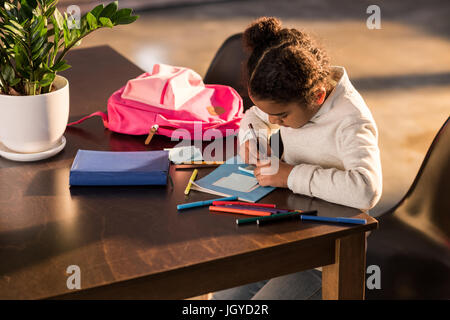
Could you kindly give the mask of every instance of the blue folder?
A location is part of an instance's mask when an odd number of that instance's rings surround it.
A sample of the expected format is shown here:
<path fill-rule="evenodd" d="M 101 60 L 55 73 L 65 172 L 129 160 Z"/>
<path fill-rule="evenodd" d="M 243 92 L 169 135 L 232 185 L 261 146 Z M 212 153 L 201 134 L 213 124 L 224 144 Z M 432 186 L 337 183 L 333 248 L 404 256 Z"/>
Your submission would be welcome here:
<path fill-rule="evenodd" d="M 273 187 L 267 187 L 259 186 L 255 189 L 249 192 L 242 192 L 214 185 L 213 184 L 220 179 L 228 176 L 233 173 L 239 174 L 250 175 L 238 169 L 241 166 L 247 166 L 238 155 L 229 159 L 223 164 L 206 176 L 204 178 L 194 181 L 191 189 L 226 197 L 231 196 L 237 196 L 239 201 L 256 202 L 277 188 Z"/>
<path fill-rule="evenodd" d="M 74 186 L 91 186 L 134 185 L 166 185 L 169 166 L 168 151 L 149 151 L 127 152 L 94 151 L 88 150 L 78 150 L 70 171 L 69 185 Z"/>

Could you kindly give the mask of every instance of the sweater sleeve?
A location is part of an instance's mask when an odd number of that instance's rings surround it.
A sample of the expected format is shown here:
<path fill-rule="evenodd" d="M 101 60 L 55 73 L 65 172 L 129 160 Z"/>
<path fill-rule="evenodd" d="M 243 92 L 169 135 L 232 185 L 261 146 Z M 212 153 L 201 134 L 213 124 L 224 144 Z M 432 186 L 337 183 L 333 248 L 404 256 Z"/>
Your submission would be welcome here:
<path fill-rule="evenodd" d="M 343 163 L 344 170 L 340 170 L 336 168 L 323 168 L 317 165 L 305 164 L 300 164 L 294 167 L 288 178 L 288 186 L 294 193 L 298 193 L 320 198 L 332 202 L 365 210 L 367 210 L 375 206 L 381 196 L 382 186 L 382 176 L 379 150 L 377 144 L 378 136 L 377 129 L 374 123 L 368 120 L 360 120 L 356 123 L 348 124 L 337 129 L 336 138 L 338 153 Z"/>
<path fill-rule="evenodd" d="M 266 135 L 268 131 L 275 130 L 279 128 L 279 126 L 270 123 L 268 118 L 268 114 L 264 112 L 256 106 L 253 106 L 245 112 L 244 116 L 240 123 L 239 136 L 239 140 L 240 144 L 241 144 L 248 140 L 252 138 L 248 125 L 248 124 L 252 124 L 255 130 L 257 135 L 262 135 L 263 133 L 266 139 L 268 139 Z"/>

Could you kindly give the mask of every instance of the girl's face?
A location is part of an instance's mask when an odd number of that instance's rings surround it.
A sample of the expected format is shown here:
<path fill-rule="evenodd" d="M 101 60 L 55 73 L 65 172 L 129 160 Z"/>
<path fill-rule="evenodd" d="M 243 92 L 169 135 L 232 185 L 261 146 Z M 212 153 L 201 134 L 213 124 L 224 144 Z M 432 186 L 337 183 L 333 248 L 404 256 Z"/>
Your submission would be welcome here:
<path fill-rule="evenodd" d="M 320 92 L 316 98 L 317 103 L 311 105 L 307 105 L 295 102 L 282 104 L 267 100 L 259 100 L 250 96 L 251 99 L 256 106 L 269 115 L 269 123 L 276 124 L 282 126 L 294 128 L 299 128 L 306 124 L 318 111 L 325 98 L 325 93 Z"/>
<path fill-rule="evenodd" d="M 313 116 L 315 113 L 312 108 L 310 108 L 303 106 L 298 103 L 281 104 L 270 101 L 254 101 L 257 106 L 263 111 L 269 115 L 269 123 L 276 124 L 282 126 L 294 128 L 299 128 L 306 124 Z"/>

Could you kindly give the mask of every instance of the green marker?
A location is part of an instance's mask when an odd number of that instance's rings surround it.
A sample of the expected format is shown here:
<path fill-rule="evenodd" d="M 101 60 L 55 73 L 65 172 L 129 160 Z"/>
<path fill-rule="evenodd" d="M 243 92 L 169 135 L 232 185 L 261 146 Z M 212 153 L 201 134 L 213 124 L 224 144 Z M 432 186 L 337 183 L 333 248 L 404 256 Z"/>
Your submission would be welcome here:
<path fill-rule="evenodd" d="M 264 218 L 268 218 L 266 219 L 261 219 L 256 221 L 257 225 L 260 226 L 270 222 L 286 220 L 296 218 L 300 218 L 304 216 L 312 215 L 316 215 L 317 211 L 315 210 L 313 211 L 306 211 L 304 212 L 300 211 L 294 212 L 289 215 L 282 216 L 276 215 L 272 215 Z"/>
<path fill-rule="evenodd" d="M 257 221 L 268 220 L 272 220 L 285 217 L 288 218 L 291 216 L 295 217 L 295 215 L 302 214 L 316 214 L 317 212 L 316 210 L 303 212 L 299 210 L 296 210 L 291 212 L 285 213 L 280 213 L 262 217 L 256 217 L 240 219 L 236 219 L 236 224 L 239 225 L 257 222 Z"/>

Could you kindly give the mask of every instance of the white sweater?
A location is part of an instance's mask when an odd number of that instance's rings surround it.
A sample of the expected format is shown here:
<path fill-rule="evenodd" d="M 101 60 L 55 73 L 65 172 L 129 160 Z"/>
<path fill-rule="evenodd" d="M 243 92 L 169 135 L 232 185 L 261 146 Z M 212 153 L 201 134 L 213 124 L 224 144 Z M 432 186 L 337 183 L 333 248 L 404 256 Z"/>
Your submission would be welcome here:
<path fill-rule="evenodd" d="M 339 80 L 337 84 L 318 111 L 309 122 L 300 128 L 292 128 L 271 124 L 268 120 L 268 115 L 255 106 L 247 110 L 241 124 L 239 135 L 241 145 L 252 136 L 248 134 L 248 124 L 252 123 L 256 130 L 265 129 L 280 129 L 281 136 L 284 146 L 283 160 L 288 164 L 295 165 L 288 178 L 287 185 L 294 193 L 320 198 L 327 201 L 366 210 L 372 208 L 379 200 L 382 190 L 382 177 L 379 148 L 377 144 L 378 136 L 377 127 L 370 111 L 361 96 L 355 89 L 349 80 L 345 69 L 341 67 L 333 67 L 333 71 Z"/>

